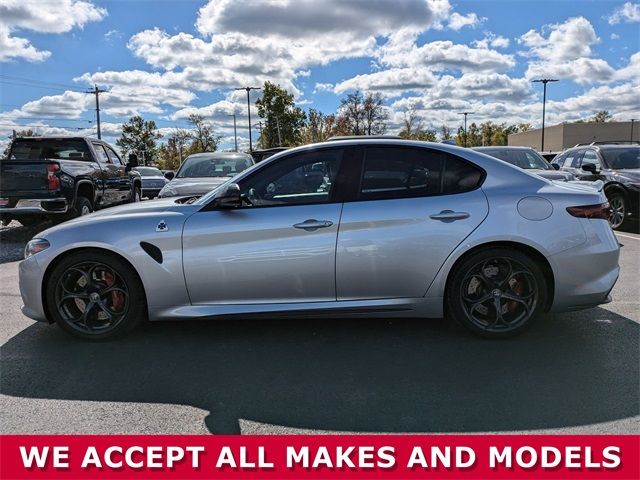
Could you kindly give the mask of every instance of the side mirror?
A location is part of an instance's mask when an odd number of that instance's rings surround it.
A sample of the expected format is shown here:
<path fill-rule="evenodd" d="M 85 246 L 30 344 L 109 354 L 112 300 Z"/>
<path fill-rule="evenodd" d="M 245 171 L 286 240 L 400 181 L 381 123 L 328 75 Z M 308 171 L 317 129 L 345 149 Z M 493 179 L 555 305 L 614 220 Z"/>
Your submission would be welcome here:
<path fill-rule="evenodd" d="M 171 180 L 175 177 L 175 173 L 171 171 L 164 173 L 164 177 L 169 180 Z"/>
<path fill-rule="evenodd" d="M 130 168 L 134 168 L 139 166 L 139 164 L 137 156 L 134 154 L 130 154 L 128 158 L 128 164 Z"/>
<path fill-rule="evenodd" d="M 582 165 L 582 170 L 595 174 L 598 172 L 597 166 L 595 164 L 589 163 L 587 163 Z"/>
<path fill-rule="evenodd" d="M 552 163 L 551 166 L 556 170 L 560 170 L 560 165 L 556 163 Z"/>
<path fill-rule="evenodd" d="M 239 184 L 233 183 L 228 185 L 225 189 L 218 194 L 215 199 L 215 206 L 219 208 L 226 209 L 238 208 L 242 205 L 241 194 Z"/>

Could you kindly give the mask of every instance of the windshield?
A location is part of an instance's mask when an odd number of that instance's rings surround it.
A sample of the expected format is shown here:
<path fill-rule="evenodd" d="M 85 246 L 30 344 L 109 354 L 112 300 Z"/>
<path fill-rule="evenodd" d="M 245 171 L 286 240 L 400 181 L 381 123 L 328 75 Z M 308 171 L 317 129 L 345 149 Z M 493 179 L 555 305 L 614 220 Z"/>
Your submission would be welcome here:
<path fill-rule="evenodd" d="M 552 168 L 539 154 L 532 150 L 500 149 L 488 149 L 484 150 L 479 150 L 482 152 L 524 169 L 533 169 L 548 170 Z"/>
<path fill-rule="evenodd" d="M 158 169 L 153 167 L 136 167 L 136 169 L 135 170 L 139 172 L 142 177 L 157 176 L 163 176 L 162 172 Z"/>
<path fill-rule="evenodd" d="M 180 168 L 176 176 L 178 178 L 207 177 L 232 177 L 249 167 L 251 163 L 248 159 L 240 157 L 221 158 L 201 157 L 188 157 Z"/>
<path fill-rule="evenodd" d="M 80 139 L 52 139 L 18 139 L 14 141 L 11 151 L 9 160 L 57 159 L 90 160 L 92 158 L 86 142 Z"/>
<path fill-rule="evenodd" d="M 640 147 L 636 147 L 620 148 L 612 148 L 610 149 L 602 148 L 600 152 L 611 169 L 640 169 Z"/>

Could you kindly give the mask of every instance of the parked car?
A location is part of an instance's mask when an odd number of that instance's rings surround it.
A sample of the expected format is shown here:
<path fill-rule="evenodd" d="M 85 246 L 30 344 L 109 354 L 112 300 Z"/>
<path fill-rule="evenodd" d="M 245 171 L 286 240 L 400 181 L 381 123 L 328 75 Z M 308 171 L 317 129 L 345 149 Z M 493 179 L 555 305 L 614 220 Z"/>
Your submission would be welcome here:
<path fill-rule="evenodd" d="M 155 198 L 159 193 L 160 191 L 169 181 L 162 172 L 162 171 L 155 167 L 143 166 L 139 166 L 134 169 L 141 175 L 142 189 L 142 196 L 151 199 Z"/>
<path fill-rule="evenodd" d="M 605 183 L 604 192 L 607 197 L 611 207 L 610 225 L 614 229 L 622 228 L 632 218 L 638 218 L 640 202 L 640 145 L 604 145 L 595 145 L 581 146 L 566 150 L 553 161 L 552 165 L 561 170 L 574 174 L 581 181 L 592 181 L 601 180 Z"/>
<path fill-rule="evenodd" d="M 45 136 L 17 138 L 13 140 L 6 159 L 0 161 L 0 218 L 6 223 L 14 219 L 26 225 L 39 222 L 46 218 L 85 215 L 99 209 L 125 203 L 141 201 L 141 179 L 139 173 L 131 169 L 138 164 L 124 162 L 110 145 L 100 140 L 84 137 L 61 137 Z"/>
<path fill-rule="evenodd" d="M 271 148 L 257 150 L 253 150 L 251 153 L 252 158 L 254 159 L 255 163 L 262 161 L 278 153 L 286 150 L 291 147 L 273 147 Z"/>
<path fill-rule="evenodd" d="M 189 155 L 183 162 L 175 176 L 159 193 L 160 198 L 182 196 L 201 196 L 253 165 L 254 161 L 251 156 L 243 153 L 229 152 L 212 152 Z"/>
<path fill-rule="evenodd" d="M 575 180 L 575 177 L 570 173 L 557 171 L 537 152 L 533 149 L 529 147 L 494 146 L 488 147 L 473 147 L 473 149 L 480 152 L 494 157 L 500 159 L 525 170 L 551 180 L 568 181 Z"/>
<path fill-rule="evenodd" d="M 86 339 L 105 339 L 126 333 L 148 317 L 152 320 L 170 319 L 324 315 L 330 317 L 440 317 L 445 314 L 481 336 L 502 337 L 519 333 L 547 311 L 558 312 L 586 308 L 606 302 L 619 274 L 619 244 L 607 222 L 608 206 L 604 194 L 591 187 L 549 181 L 476 151 L 442 144 L 374 138 L 321 143 L 289 150 L 260 163 L 201 198 L 172 198 L 111 209 L 44 231 L 28 243 L 19 270 L 24 314 L 34 319 L 57 323 L 67 332 Z"/>

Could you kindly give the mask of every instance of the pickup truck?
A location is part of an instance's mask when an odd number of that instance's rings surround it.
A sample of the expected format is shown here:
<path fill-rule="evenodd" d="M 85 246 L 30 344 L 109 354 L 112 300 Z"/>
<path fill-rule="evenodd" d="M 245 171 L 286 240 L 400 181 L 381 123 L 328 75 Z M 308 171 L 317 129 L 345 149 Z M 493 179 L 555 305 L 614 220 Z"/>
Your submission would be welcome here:
<path fill-rule="evenodd" d="M 64 219 L 88 214 L 95 210 L 119 204 L 141 200 L 141 175 L 133 169 L 138 163 L 133 155 L 128 162 L 124 162 L 110 145 L 100 140 L 86 137 L 46 137 L 15 138 L 5 159 L 0 159 L 0 219 L 5 223 L 15 219 L 26 225 L 36 224 L 45 219 L 58 218 Z"/>

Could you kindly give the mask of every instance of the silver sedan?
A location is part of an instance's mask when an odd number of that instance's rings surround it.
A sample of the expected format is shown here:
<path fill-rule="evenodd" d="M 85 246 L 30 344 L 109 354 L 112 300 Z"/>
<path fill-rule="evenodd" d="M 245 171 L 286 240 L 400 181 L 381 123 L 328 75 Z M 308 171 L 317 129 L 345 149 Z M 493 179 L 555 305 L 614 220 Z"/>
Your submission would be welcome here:
<path fill-rule="evenodd" d="M 73 220 L 42 232 L 28 244 L 19 271 L 24 314 L 36 320 L 57 323 L 64 331 L 85 339 L 105 339 L 124 334 L 147 318 L 151 320 L 271 316 L 442 317 L 452 318 L 481 336 L 502 337 L 519 333 L 547 311 L 559 312 L 587 308 L 607 302 L 618 275 L 619 245 L 607 221 L 609 207 L 604 194 L 591 187 L 554 183 L 479 152 L 448 145 L 387 139 L 358 139 L 312 145 L 285 151 L 246 170 L 199 199 L 173 198 L 112 208 Z"/>

